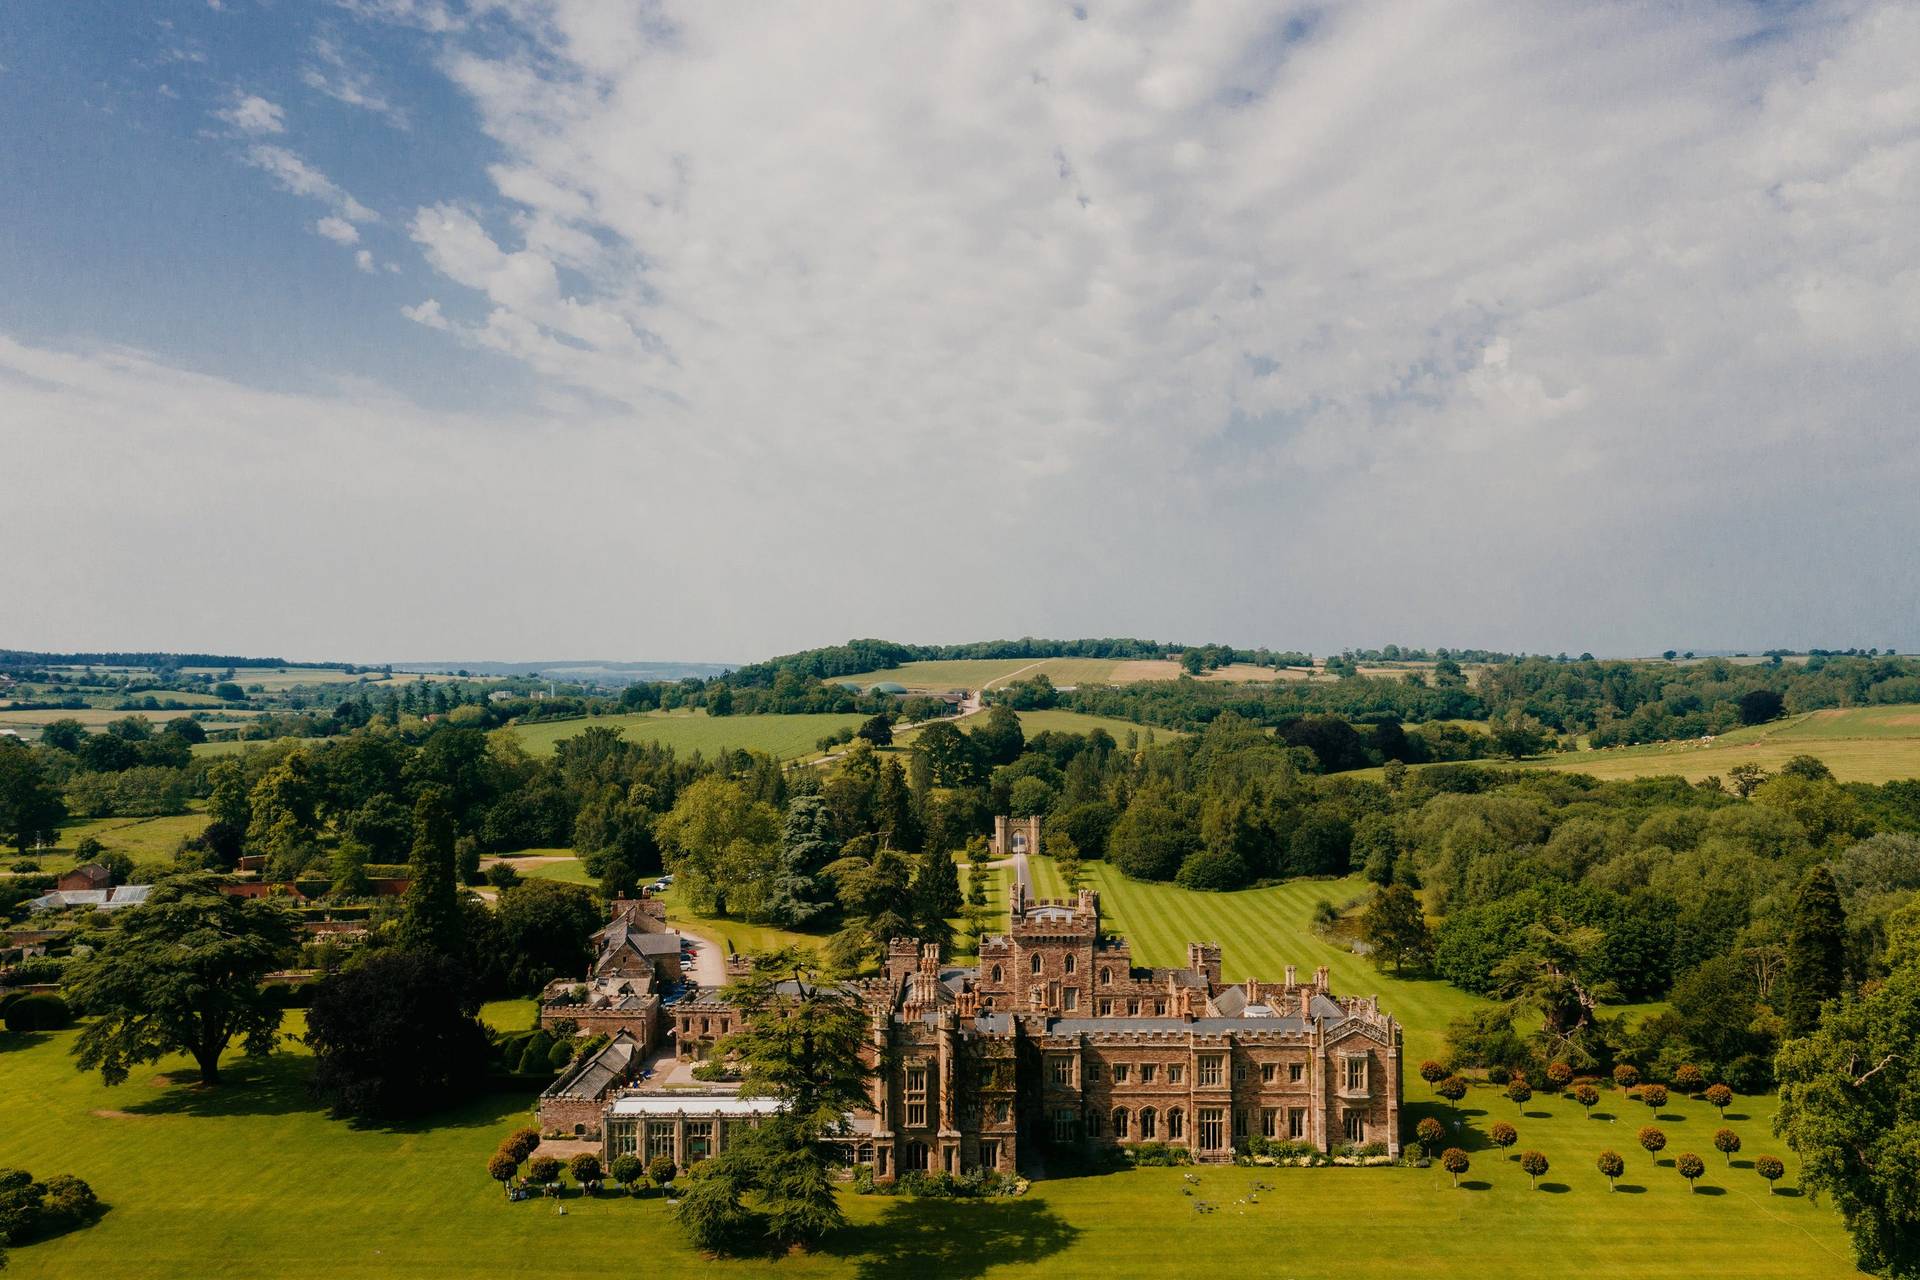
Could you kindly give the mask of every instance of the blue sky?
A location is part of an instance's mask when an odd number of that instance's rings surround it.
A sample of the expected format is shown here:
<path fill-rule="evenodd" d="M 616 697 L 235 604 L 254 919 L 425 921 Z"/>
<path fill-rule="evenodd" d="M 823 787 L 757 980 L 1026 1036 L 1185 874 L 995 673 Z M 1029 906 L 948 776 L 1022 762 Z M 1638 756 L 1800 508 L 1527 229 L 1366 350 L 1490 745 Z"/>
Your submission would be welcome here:
<path fill-rule="evenodd" d="M 24 0 L 0 32 L 0 499 L 15 551 L 0 559 L 1 645 L 212 648 L 351 658 L 607 656 L 737 660 L 862 633 L 941 641 L 1007 634 L 1134 634 L 1327 651 L 1388 641 L 1614 653 L 1806 644 L 1920 647 L 1920 588 L 1911 569 L 1920 392 L 1920 13 L 1878 0 L 1599 5 L 1552 0 L 1036 4 L 1007 9 L 546 0 L 236 0 L 77 4 Z"/>

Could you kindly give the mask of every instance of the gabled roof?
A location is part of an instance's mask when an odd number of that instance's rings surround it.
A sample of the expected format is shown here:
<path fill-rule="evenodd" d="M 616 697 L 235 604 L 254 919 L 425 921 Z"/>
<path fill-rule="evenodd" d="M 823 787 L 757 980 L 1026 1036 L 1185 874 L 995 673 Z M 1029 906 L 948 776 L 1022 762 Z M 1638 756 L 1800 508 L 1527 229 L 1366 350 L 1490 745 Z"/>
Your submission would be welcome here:
<path fill-rule="evenodd" d="M 542 1093 L 543 1098 L 569 1097 L 597 1100 L 630 1078 L 638 1061 L 639 1045 L 627 1031 L 622 1029 L 599 1051 L 578 1065 Z"/>

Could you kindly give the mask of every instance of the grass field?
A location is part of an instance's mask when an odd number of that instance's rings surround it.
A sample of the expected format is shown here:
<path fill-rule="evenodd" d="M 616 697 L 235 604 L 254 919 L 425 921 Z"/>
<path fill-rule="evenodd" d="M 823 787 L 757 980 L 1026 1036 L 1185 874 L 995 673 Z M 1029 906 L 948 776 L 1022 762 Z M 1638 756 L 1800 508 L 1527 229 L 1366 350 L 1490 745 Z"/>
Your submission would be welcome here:
<path fill-rule="evenodd" d="M 1022 679 L 1045 672 L 1057 686 L 1106 681 L 1118 664 L 1110 659 L 1036 659 L 1014 658 L 913 662 L 895 667 L 835 678 L 838 682 L 856 684 L 864 688 L 877 683 L 895 682 L 913 691 L 942 691 L 960 688 L 975 690 L 1001 683 L 1017 676 Z"/>
<path fill-rule="evenodd" d="M 166 711 L 134 711 L 105 708 L 25 710 L 0 707 L 0 728 L 13 728 L 25 731 L 34 730 L 56 721 L 69 719 L 77 721 L 91 731 L 98 732 L 113 722 L 131 716 L 146 718 L 157 729 L 172 719 L 190 716 L 202 707 Z M 242 710 L 221 710 L 218 716 L 230 726 L 259 713 Z"/>
<path fill-rule="evenodd" d="M 245 688 L 260 684 L 265 691 L 276 692 L 296 686 L 349 683 L 375 677 L 350 673 L 336 669 L 270 668 L 236 668 L 230 679 Z M 225 679 L 224 668 L 182 668 L 184 674 L 203 674 Z"/>
<path fill-rule="evenodd" d="M 514 726 L 516 734 L 529 752 L 538 755 L 550 754 L 559 741 L 576 735 L 591 727 L 619 728 L 627 740 L 659 742 L 684 755 L 699 752 L 709 756 L 726 749 L 749 749 L 763 751 L 786 760 L 815 754 L 818 739 L 843 728 L 858 727 L 867 717 L 856 714 L 749 715 L 710 718 L 702 710 L 617 715 Z"/>
<path fill-rule="evenodd" d="M 48 870 L 65 870 L 77 843 L 88 835 L 98 839 L 107 849 L 126 853 L 137 861 L 172 857 L 183 839 L 200 834 L 209 821 L 203 811 L 185 814 L 146 818 L 118 817 L 69 821 L 61 827 L 57 848 L 37 855 Z"/>
<path fill-rule="evenodd" d="M 1156 742 L 1166 742 L 1185 736 L 1181 731 L 1157 726 L 1146 726 L 1130 721 L 1063 710 L 1042 710 L 1018 712 L 1024 733 L 1029 736 L 1048 731 L 1078 734 L 1085 734 L 1097 729 L 1103 730 L 1123 746 L 1129 733 L 1134 734 L 1138 742 L 1145 744 L 1150 733 Z"/>
<path fill-rule="evenodd" d="M 1658 1168 L 1631 1141 L 1637 1118 L 1613 1092 L 1591 1120 L 1565 1099 L 1534 1098 L 1523 1115 L 1485 1088 L 1465 1100 L 1458 1139 L 1474 1162 L 1459 1191 L 1439 1169 L 1200 1169 L 1191 1188 L 1177 1168 L 1042 1181 L 1021 1199 L 971 1203 L 846 1196 L 850 1224 L 816 1253 L 774 1260 L 704 1260 L 686 1249 L 660 1198 L 568 1197 L 563 1218 L 544 1202 L 506 1203 L 482 1166 L 501 1136 L 528 1119 L 529 1095 L 496 1095 L 438 1117 L 431 1126 L 361 1127 L 326 1117 L 305 1092 L 310 1062 L 297 1044 L 261 1063 L 230 1058 L 226 1084 L 209 1092 L 173 1081 L 184 1059 L 137 1071 L 129 1083 L 111 1091 L 71 1067 L 72 1032 L 0 1038 L 0 1098 L 33 1100 L 9 1110 L 3 1163 L 87 1177 L 109 1209 L 97 1225 L 12 1251 L 10 1275 L 26 1280 L 95 1275 L 125 1280 L 201 1280 L 204 1276 L 369 1278 L 485 1275 L 503 1280 L 570 1277 L 617 1257 L 643 1260 L 650 1274 L 778 1277 L 993 1277 L 999 1280 L 1193 1274 L 1330 1277 L 1450 1276 L 1527 1280 L 1556 1275 L 1824 1278 L 1854 1275 L 1835 1214 L 1798 1195 L 1767 1196 L 1751 1168 L 1726 1168 L 1707 1137 L 1718 1121 L 1703 1104 L 1679 1100 L 1661 1113 L 1672 1143 Z M 1536 1192 L 1511 1158 L 1486 1147 L 1480 1134 L 1494 1118 L 1508 1118 L 1553 1165 Z M 1747 1139 L 1746 1154 L 1778 1150 L 1766 1136 L 1767 1108 L 1738 1101 L 1728 1122 Z M 1620 1191 L 1610 1194 L 1591 1162 L 1604 1145 L 1629 1157 Z M 1693 1195 L 1670 1166 L 1680 1150 L 1700 1151 L 1709 1170 Z M 527 1025 L 526 1001 L 487 1007 L 500 1027 Z M 1416 1081 L 1408 1117 L 1454 1115 L 1423 1100 Z M 1196 1199 L 1219 1206 L 1211 1216 L 1195 1212 Z"/>
<path fill-rule="evenodd" d="M 1676 774 L 1694 781 L 1712 774 L 1725 778 L 1734 766 L 1750 762 L 1772 771 L 1797 754 L 1811 754 L 1824 761 L 1840 781 L 1877 783 L 1920 776 L 1920 705 L 1900 704 L 1809 712 L 1765 725 L 1738 729 L 1708 742 L 1666 743 L 1547 756 L 1526 763 L 1532 766 L 1590 774 L 1603 780 Z"/>

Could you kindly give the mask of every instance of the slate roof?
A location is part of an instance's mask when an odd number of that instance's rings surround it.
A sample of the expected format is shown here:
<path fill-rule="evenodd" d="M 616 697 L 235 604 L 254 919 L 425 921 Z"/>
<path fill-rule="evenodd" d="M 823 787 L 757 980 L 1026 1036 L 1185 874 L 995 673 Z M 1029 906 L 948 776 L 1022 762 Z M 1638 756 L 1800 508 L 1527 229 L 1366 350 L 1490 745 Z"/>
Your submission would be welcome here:
<path fill-rule="evenodd" d="M 542 1098 L 580 1098 L 598 1100 L 630 1078 L 637 1063 L 639 1046 L 624 1029 L 617 1032 L 606 1046 L 543 1091 Z"/>

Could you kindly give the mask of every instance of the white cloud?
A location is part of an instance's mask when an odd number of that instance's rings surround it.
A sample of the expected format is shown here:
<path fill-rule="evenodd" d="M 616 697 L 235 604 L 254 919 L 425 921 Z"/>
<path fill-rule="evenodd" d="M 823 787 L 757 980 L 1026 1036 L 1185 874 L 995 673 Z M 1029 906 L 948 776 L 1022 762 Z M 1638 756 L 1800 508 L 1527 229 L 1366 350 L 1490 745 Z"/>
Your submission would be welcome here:
<path fill-rule="evenodd" d="M 408 114 L 391 102 L 366 71 L 354 65 L 336 40 L 326 34 L 313 38 L 311 49 L 314 60 L 302 68 L 302 80 L 308 86 L 341 103 L 378 114 L 399 129 L 409 128 Z"/>
<path fill-rule="evenodd" d="M 338 217 L 350 223 L 377 222 L 377 215 L 295 153 L 278 145 L 255 144 L 245 152 L 248 163 L 266 172 L 286 191 L 330 206 Z"/>
<path fill-rule="evenodd" d="M 435 299 L 430 298 L 415 307 L 402 306 L 401 312 L 406 318 L 416 323 L 432 329 L 444 330 L 449 328 L 449 323 L 443 315 L 439 302 Z"/>
<path fill-rule="evenodd" d="M 370 250 L 360 249 L 354 255 L 357 268 L 363 272 L 371 274 L 376 270 L 374 258 Z"/>
<path fill-rule="evenodd" d="M 216 116 L 242 132 L 254 135 L 270 135 L 284 132 L 284 110 L 276 104 L 254 94 L 236 93 L 232 102 L 226 107 L 214 112 Z"/>
<path fill-rule="evenodd" d="M 359 231 L 352 223 L 342 218 L 330 215 L 317 220 L 314 228 L 318 234 L 343 246 L 350 246 L 359 242 Z"/>

